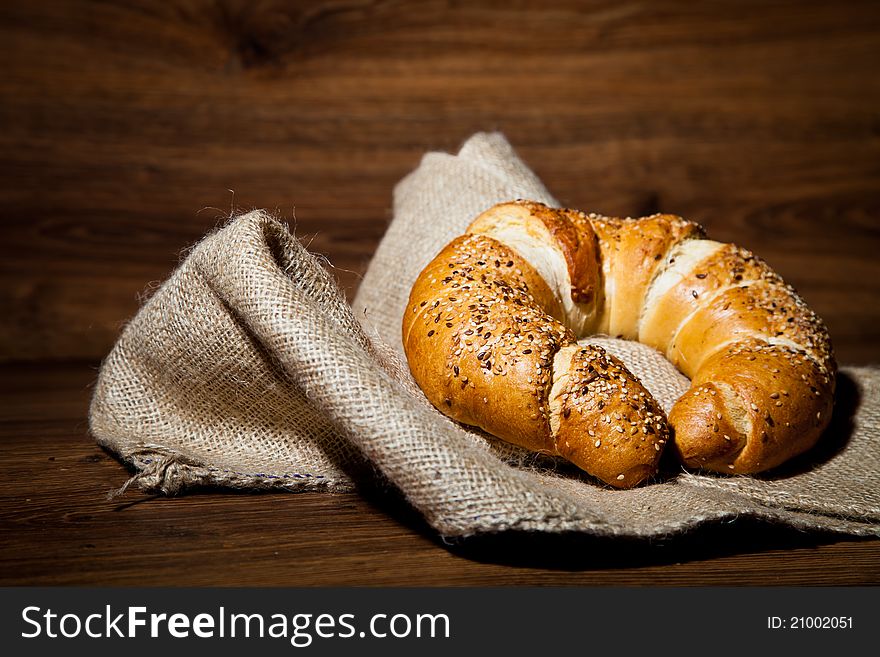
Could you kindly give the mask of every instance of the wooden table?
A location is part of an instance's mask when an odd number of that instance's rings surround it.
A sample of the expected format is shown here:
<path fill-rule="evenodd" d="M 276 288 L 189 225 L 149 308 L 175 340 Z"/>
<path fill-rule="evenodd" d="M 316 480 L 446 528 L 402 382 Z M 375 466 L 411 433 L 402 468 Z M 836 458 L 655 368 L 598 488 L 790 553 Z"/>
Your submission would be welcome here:
<path fill-rule="evenodd" d="M 509 536 L 445 546 L 403 502 L 386 493 L 249 495 L 209 492 L 162 500 L 133 491 L 111 502 L 105 498 L 129 473 L 88 437 L 85 412 L 98 365 L 142 296 L 174 267 L 181 251 L 237 208 L 268 207 L 289 220 L 312 250 L 327 255 L 347 293 L 352 294 L 390 216 L 391 189 L 427 149 L 455 149 L 472 131 L 501 129 L 562 202 L 585 209 L 629 216 L 667 210 L 702 222 L 714 238 L 751 247 L 793 284 L 829 325 L 841 363 L 880 363 L 880 78 L 875 74 L 880 42 L 880 7 L 874 2 L 691 3 L 569 2 L 429 2 L 175 2 L 48 2 L 0 4 L 0 202 L 3 230 L 0 264 L 2 407 L 0 411 L 0 584 L 429 585 L 570 584 L 880 584 L 880 542 L 843 540 L 736 522 L 675 540 L 646 544 Z"/>

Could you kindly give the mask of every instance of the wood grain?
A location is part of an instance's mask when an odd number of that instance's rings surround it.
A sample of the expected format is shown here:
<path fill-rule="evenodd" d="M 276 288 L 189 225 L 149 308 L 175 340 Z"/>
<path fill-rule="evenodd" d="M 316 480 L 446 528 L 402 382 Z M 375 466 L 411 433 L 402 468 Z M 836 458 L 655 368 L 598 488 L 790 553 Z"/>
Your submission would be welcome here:
<path fill-rule="evenodd" d="M 0 273 L 0 304 L 8 309 L 0 326 L 0 359 L 102 358 L 145 292 L 165 278 L 183 250 L 236 208 L 267 207 L 288 219 L 312 249 L 329 257 L 344 288 L 352 295 L 390 216 L 391 189 L 428 149 L 453 149 L 475 130 L 502 130 L 564 204 L 623 216 L 664 210 L 702 221 L 718 240 L 738 242 L 760 254 L 786 277 L 829 324 L 841 362 L 880 362 L 880 229 L 876 218 L 880 209 L 880 80 L 875 73 L 880 14 L 876 2 L 628 3 L 624 2 L 488 2 L 174 2 L 72 2 L 4 3 L 0 10 L 0 53 L 5 64 L 0 89 L 0 194 L 4 239 Z"/>
<path fill-rule="evenodd" d="M 326 255 L 347 294 L 352 295 L 390 217 L 392 187 L 431 149 L 453 150 L 475 130 L 502 130 L 563 204 L 611 214 L 636 215 L 663 210 L 701 221 L 718 240 L 738 242 L 766 258 L 827 321 L 841 362 L 880 363 L 880 78 L 875 73 L 880 40 L 880 6 L 875 2 L 697 2 L 313 0 L 295 2 L 227 0 L 0 2 L 0 225 L 0 374 L 0 584 L 451 585 L 496 584 L 880 584 L 880 542 L 801 534 L 743 522 L 718 526 L 672 541 L 628 544 L 510 535 L 444 546 L 393 493 L 270 495 L 196 494 L 174 499 L 147 498 L 134 490 L 111 502 L 104 495 L 124 482 L 127 471 L 88 437 L 85 416 L 96 368 L 140 300 L 167 277 L 185 249 L 239 208 L 266 207 L 288 220 L 311 250 Z"/>
<path fill-rule="evenodd" d="M 105 495 L 120 486 L 127 476 L 125 469 L 91 442 L 83 419 L 96 369 L 80 364 L 9 364 L 1 366 L 0 457 L 0 585 L 187 585 L 264 586 L 361 585 L 376 586 L 557 585 L 831 585 L 880 584 L 880 541 L 858 541 L 812 535 L 749 523 L 724 524 L 675 540 L 630 543 L 511 534 L 450 545 L 441 543 L 421 519 L 390 491 L 364 490 L 357 494 L 219 494 L 208 491 L 176 498 L 149 497 L 133 490 L 111 501 Z"/>

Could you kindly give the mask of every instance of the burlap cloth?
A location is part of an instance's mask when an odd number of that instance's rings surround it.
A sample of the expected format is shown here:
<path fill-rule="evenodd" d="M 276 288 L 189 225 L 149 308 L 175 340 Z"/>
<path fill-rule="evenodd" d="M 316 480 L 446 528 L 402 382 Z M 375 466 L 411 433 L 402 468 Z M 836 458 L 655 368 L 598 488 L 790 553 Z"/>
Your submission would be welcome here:
<path fill-rule="evenodd" d="M 455 155 L 431 152 L 394 190 L 394 218 L 366 273 L 352 309 L 321 262 L 305 250 L 282 223 L 259 210 L 237 217 L 199 243 L 127 326 L 99 372 L 90 413 L 90 428 L 97 441 L 137 471 L 129 481 L 147 491 L 176 494 L 195 487 L 339 491 L 350 489 L 359 477 L 393 484 L 444 538 L 512 529 L 552 532 L 573 531 L 606 536 L 651 537 L 675 534 L 707 522 L 749 516 L 799 528 L 880 536 L 880 369 L 843 367 L 833 425 L 815 449 L 773 473 L 754 477 L 702 476 L 667 467 L 652 483 L 625 492 L 609 489 L 566 463 L 531 454 L 457 425 L 432 408 L 414 385 L 402 357 L 400 322 L 410 287 L 421 268 L 480 211 L 500 201 L 523 197 L 554 204 L 554 199 L 499 134 L 477 134 Z M 658 353 L 635 343 L 607 339 L 599 341 L 623 359 L 668 409 L 688 383 Z"/>

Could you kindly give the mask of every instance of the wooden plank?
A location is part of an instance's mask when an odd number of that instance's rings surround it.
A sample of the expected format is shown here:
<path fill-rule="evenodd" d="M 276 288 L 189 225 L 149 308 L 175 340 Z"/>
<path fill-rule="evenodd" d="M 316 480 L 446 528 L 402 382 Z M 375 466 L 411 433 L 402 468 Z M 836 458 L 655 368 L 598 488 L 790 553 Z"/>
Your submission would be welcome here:
<path fill-rule="evenodd" d="M 767 259 L 827 321 L 842 362 L 880 362 L 880 185 L 880 81 L 875 70 L 880 41 L 880 6 L 875 2 L 521 2 L 371 2 L 186 0 L 89 3 L 65 0 L 0 4 L 0 226 L 0 361 L 20 361 L 0 367 L 0 584 L 451 585 L 493 584 L 873 584 L 880 583 L 880 543 L 807 535 L 738 522 L 672 541 L 630 544 L 509 536 L 445 546 L 402 501 L 387 493 L 274 495 L 196 494 L 174 499 L 148 498 L 133 490 L 111 502 L 104 495 L 124 482 L 127 471 L 87 436 L 86 408 L 97 365 L 142 297 L 168 275 L 184 250 L 236 208 L 266 207 L 290 221 L 309 248 L 328 257 L 347 294 L 351 297 L 390 216 L 392 186 L 430 149 L 454 150 L 474 130 L 502 130 L 564 204 L 624 216 L 668 210 L 701 221 L 716 239 L 739 242 Z"/>
<path fill-rule="evenodd" d="M 442 543 L 418 516 L 391 492 L 366 489 L 360 494 L 244 494 L 207 492 L 174 498 L 147 497 L 135 489 L 112 501 L 105 495 L 125 482 L 127 471 L 86 435 L 85 412 L 96 368 L 81 364 L 1 365 L 0 454 L 0 585 L 216 585 L 239 586 L 381 585 L 753 585 L 880 584 L 880 541 L 858 541 L 786 531 L 746 522 L 730 523 L 677 540 L 630 542 L 543 538 L 522 534 L 475 540 L 452 546 Z"/>
<path fill-rule="evenodd" d="M 316 250 L 329 258 L 350 297 L 389 219 L 391 189 L 427 149 L 453 149 L 475 130 L 502 129 L 561 201 L 580 208 L 627 215 L 664 210 L 701 220 L 717 239 L 735 241 L 761 254 L 793 283 L 828 323 L 843 362 L 880 361 L 880 261 L 877 257 L 880 157 L 877 117 L 880 83 L 874 69 L 880 38 L 880 11 L 874 2 L 689 3 L 580 2 L 466 3 L 239 3 L 176 0 L 172 2 L 81 2 L 5 3 L 0 9 L 0 125 L 0 218 L 4 233 L 0 266 L 0 306 L 11 309 L 0 326 L 0 360 L 97 359 L 105 355 L 143 290 L 166 277 L 183 249 L 217 224 L 235 206 L 277 209 Z"/>

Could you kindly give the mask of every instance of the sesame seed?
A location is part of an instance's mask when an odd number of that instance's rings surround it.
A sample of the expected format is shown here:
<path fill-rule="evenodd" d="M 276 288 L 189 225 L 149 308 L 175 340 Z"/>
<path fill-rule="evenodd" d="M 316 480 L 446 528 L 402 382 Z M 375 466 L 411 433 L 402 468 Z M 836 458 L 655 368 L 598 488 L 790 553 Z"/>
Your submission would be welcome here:
<path fill-rule="evenodd" d="M 601 440 L 597 439 L 594 444 L 596 448 L 600 447 L 601 445 Z"/>
<path fill-rule="evenodd" d="M 617 478 L 619 480 L 623 480 L 625 478 L 624 474 L 619 474 Z"/>
<path fill-rule="evenodd" d="M 757 411 L 759 410 L 757 405 L 755 403 L 751 403 L 750 406 L 753 411 Z"/>

